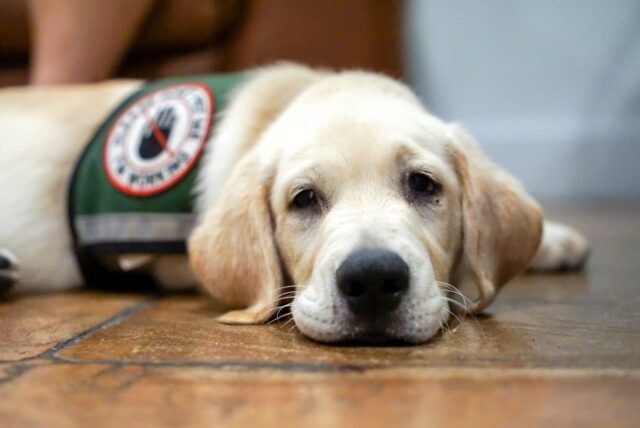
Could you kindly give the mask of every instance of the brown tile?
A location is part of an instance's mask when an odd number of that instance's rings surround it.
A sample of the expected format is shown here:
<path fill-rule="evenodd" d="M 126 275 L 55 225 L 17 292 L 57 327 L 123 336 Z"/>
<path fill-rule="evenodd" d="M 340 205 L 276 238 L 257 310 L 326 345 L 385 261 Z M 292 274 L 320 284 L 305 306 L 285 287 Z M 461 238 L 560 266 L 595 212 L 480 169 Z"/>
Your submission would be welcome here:
<path fill-rule="evenodd" d="M 80 293 L 48 294 L 17 297 L 8 300 L 0 301 L 0 361 L 14 361 L 36 356 L 60 342 L 71 338 L 78 334 L 143 301 L 143 296 L 120 294 L 106 294 L 94 292 L 78 292 Z"/>
<path fill-rule="evenodd" d="M 247 427 L 316 426 L 423 427 L 427 426 L 522 427 L 534 426 L 573 427 L 636 427 L 640 422 L 640 372 L 624 374 L 613 372 L 594 374 L 588 372 L 554 371 L 451 369 L 394 369 L 369 371 L 362 373 L 292 373 L 265 371 L 252 372 L 215 370 L 204 368 L 155 368 L 138 366 L 78 365 L 60 364 L 33 368 L 11 384 L 0 384 L 0 418 L 5 426 L 91 427 L 150 426 L 230 426 Z"/>

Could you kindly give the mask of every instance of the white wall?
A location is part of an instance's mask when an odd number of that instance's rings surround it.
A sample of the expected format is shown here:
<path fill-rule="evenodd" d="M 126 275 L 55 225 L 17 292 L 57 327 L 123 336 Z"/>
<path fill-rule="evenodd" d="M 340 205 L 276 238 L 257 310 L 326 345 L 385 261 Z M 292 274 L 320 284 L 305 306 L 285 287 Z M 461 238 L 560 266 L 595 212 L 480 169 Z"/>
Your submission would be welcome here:
<path fill-rule="evenodd" d="M 466 125 L 493 159 L 516 175 L 534 195 L 544 198 L 583 198 L 640 197 L 640 0 L 483 0 L 407 0 L 407 60 L 410 80 L 431 110 L 448 120 L 457 120 Z"/>

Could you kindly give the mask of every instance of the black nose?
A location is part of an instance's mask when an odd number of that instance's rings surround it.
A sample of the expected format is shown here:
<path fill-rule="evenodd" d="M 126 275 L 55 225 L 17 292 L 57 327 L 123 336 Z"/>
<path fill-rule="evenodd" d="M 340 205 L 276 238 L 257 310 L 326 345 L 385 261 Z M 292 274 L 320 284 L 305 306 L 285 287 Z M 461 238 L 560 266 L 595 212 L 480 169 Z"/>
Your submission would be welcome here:
<path fill-rule="evenodd" d="M 369 317 L 374 317 L 387 314 L 395 309 L 400 304 L 402 297 L 408 289 L 410 272 L 408 266 L 396 253 L 386 250 L 360 250 L 353 253 L 346 258 L 339 267 L 336 274 L 337 287 L 346 300 L 353 313 L 360 316 Z"/>

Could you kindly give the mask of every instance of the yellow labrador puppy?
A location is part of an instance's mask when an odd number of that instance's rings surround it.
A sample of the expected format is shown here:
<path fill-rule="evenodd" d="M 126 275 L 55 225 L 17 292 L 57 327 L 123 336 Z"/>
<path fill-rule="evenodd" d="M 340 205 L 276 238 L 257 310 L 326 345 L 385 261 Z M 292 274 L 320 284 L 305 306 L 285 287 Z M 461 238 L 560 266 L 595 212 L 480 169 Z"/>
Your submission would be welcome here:
<path fill-rule="evenodd" d="M 135 269 L 150 272 L 160 283 L 173 288 L 199 283 L 229 310 L 219 318 L 224 323 L 261 323 L 273 317 L 284 296 L 292 299 L 291 313 L 300 332 L 319 341 L 396 339 L 416 343 L 428 340 L 446 323 L 458 288 L 478 290 L 459 302 L 470 312 L 479 312 L 493 300 L 500 287 L 528 267 L 549 270 L 581 266 L 588 252 L 585 238 L 566 226 L 544 222 L 538 205 L 513 178 L 489 161 L 461 125 L 446 123 L 430 114 L 406 85 L 378 74 L 356 71 L 336 73 L 290 64 L 282 64 L 252 71 L 234 93 L 206 148 L 196 186 L 197 225 L 188 239 L 189 263 L 184 256 L 124 254 L 117 262 L 133 261 Z M 0 271 L 5 283 L 18 279 L 17 289 L 65 289 L 82 283 L 66 218 L 66 189 L 75 163 L 92 133 L 113 107 L 141 84 L 133 80 L 71 87 L 6 89 L 0 92 L 0 128 L 3 132 L 0 160 L 0 248 Z"/>

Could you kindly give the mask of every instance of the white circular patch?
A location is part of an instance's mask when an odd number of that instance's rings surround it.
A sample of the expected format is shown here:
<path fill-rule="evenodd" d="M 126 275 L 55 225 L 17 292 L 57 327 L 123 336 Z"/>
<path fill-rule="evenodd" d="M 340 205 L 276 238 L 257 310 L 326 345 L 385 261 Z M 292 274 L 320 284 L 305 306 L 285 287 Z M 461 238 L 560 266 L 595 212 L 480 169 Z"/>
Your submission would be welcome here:
<path fill-rule="evenodd" d="M 111 183 L 120 191 L 131 196 L 151 196 L 168 189 L 178 182 L 192 169 L 201 153 L 210 129 L 214 107 L 213 97 L 206 86 L 198 84 L 178 84 L 157 90 L 141 98 L 125 109 L 114 122 L 106 138 L 103 155 L 104 168 Z"/>

